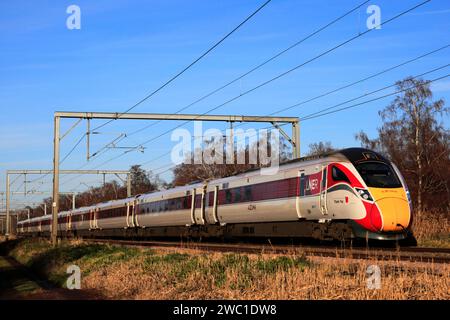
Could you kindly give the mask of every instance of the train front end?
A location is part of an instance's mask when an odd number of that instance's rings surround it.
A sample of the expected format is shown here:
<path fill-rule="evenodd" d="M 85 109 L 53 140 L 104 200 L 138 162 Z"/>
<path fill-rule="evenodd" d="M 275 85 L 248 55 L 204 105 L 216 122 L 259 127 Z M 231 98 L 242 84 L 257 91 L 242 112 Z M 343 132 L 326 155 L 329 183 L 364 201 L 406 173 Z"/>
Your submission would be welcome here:
<path fill-rule="evenodd" d="M 357 173 L 357 185 L 353 185 L 364 206 L 365 214 L 362 219 L 357 219 L 353 221 L 353 229 L 356 237 L 365 238 L 383 240 L 392 240 L 413 239 L 410 227 L 412 220 L 412 209 L 410 195 L 406 184 L 401 174 L 394 164 L 379 154 L 370 150 L 359 148 L 353 148 L 340 151 L 351 161 Z"/>

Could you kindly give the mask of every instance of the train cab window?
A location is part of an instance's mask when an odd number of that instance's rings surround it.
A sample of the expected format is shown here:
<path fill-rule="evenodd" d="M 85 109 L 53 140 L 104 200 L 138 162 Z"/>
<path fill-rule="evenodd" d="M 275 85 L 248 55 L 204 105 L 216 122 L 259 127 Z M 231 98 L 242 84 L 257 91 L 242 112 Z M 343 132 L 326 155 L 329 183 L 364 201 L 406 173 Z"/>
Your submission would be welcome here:
<path fill-rule="evenodd" d="M 332 168 L 332 177 L 334 181 L 341 181 L 346 182 L 350 184 L 350 181 L 343 171 L 338 168 L 334 166 Z"/>
<path fill-rule="evenodd" d="M 384 163 L 380 162 L 364 162 L 356 165 L 357 172 L 358 171 L 368 187 L 381 188 L 397 188 L 402 187 L 401 183 L 395 172 L 393 171 L 391 167 Z"/>
<path fill-rule="evenodd" d="M 232 202 L 232 195 L 231 190 L 226 190 L 225 193 L 226 203 L 228 204 Z"/>

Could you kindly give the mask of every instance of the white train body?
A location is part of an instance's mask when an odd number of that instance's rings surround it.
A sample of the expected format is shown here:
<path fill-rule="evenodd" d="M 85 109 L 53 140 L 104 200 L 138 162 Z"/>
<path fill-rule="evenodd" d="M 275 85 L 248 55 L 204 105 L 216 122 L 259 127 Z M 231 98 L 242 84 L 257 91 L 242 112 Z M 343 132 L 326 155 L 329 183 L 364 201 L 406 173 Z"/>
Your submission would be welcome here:
<path fill-rule="evenodd" d="M 261 175 L 260 170 L 254 170 L 233 176 L 108 202 L 64 212 L 58 213 L 58 230 L 61 234 L 68 233 L 88 233 L 97 235 L 108 234 L 107 230 L 128 230 L 124 235 L 130 234 L 130 228 L 136 234 L 144 234 L 143 229 L 176 227 L 179 233 L 187 234 L 192 230 L 205 230 L 206 234 L 223 229 L 227 232 L 227 226 L 242 226 L 241 234 L 272 236 L 267 226 L 271 225 L 272 230 L 287 228 L 291 230 L 278 233 L 296 236 L 291 226 L 306 222 L 324 224 L 317 229 L 312 224 L 298 232 L 301 236 L 316 232 L 320 232 L 319 238 L 328 232 L 334 239 L 337 232 L 348 232 L 342 229 L 327 231 L 330 226 L 337 226 L 337 222 L 348 225 L 352 237 L 368 237 L 380 239 L 403 239 L 411 221 L 411 209 L 408 191 L 403 179 L 394 165 L 380 155 L 372 151 L 359 148 L 341 150 L 323 157 L 296 160 L 280 166 L 278 172 L 272 175 Z M 47 233 L 51 231 L 51 217 L 49 215 L 18 222 L 19 233 Z M 253 227 L 264 226 L 264 231 L 254 231 Z"/>

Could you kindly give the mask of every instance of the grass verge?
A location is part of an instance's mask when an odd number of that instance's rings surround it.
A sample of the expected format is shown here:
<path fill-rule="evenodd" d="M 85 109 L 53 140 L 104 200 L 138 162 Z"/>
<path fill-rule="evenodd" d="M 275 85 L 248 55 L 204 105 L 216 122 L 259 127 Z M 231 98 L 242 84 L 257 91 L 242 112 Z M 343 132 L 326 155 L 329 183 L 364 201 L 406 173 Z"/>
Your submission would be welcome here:
<path fill-rule="evenodd" d="M 93 244 L 77 241 L 63 241 L 58 248 L 52 248 L 49 242 L 44 240 L 28 239 L 17 243 L 8 249 L 10 255 L 14 257 L 20 262 L 63 288 L 69 274 L 66 274 L 67 267 L 73 264 L 80 267 L 82 275 L 82 289 L 92 289 L 102 293 L 104 297 L 112 299 L 448 299 L 450 290 L 450 267 L 431 265 L 419 268 L 409 267 L 399 263 L 390 264 L 380 261 L 365 261 L 324 259 L 311 261 L 298 252 L 287 255 L 207 253 L 193 250 L 176 250 L 120 247 L 101 244 Z M 367 285 L 368 278 L 367 267 L 374 264 L 381 270 L 381 288 L 377 290 L 369 289 Z"/>

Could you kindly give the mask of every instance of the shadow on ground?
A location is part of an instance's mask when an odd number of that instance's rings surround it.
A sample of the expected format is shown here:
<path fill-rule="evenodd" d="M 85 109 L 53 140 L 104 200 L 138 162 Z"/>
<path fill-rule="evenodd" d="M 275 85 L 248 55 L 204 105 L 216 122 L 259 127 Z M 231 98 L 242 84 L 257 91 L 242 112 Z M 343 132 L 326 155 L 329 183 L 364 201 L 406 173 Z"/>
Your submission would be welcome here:
<path fill-rule="evenodd" d="M 16 239 L 0 243 L 0 300 L 20 300 L 24 299 L 31 300 L 93 300 L 106 299 L 99 291 L 82 289 L 80 290 L 71 290 L 61 287 L 61 281 L 59 284 L 51 281 L 46 277 L 46 271 L 50 266 L 53 259 L 64 258 L 68 262 L 76 260 L 86 253 L 76 248 L 61 250 L 52 249 L 35 257 L 29 262 L 27 266 L 22 265 L 8 254 L 17 247 L 24 240 L 20 239 Z"/>

